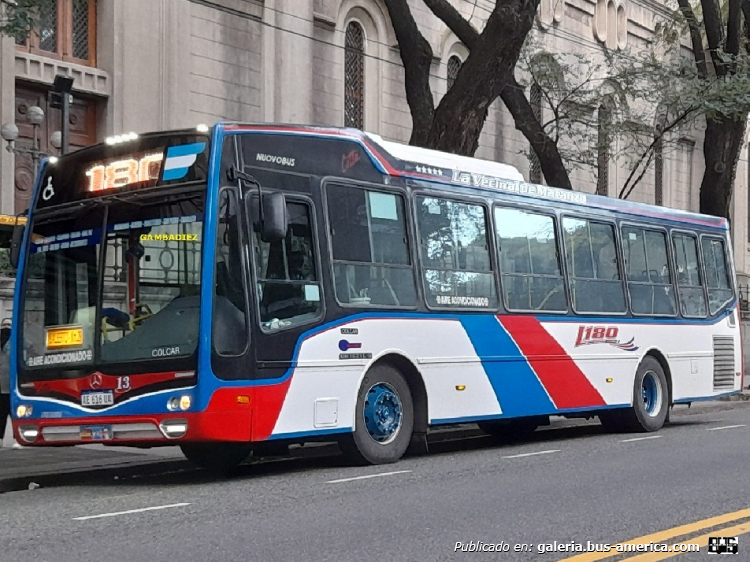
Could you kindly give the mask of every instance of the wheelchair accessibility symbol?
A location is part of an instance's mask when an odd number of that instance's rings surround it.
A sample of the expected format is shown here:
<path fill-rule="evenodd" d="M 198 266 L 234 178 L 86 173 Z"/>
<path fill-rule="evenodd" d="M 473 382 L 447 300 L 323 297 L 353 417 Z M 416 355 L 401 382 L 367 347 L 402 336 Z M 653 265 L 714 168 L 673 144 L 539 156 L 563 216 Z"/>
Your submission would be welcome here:
<path fill-rule="evenodd" d="M 55 194 L 54 188 L 52 184 L 52 178 L 49 176 L 47 184 L 43 190 L 42 197 L 44 201 L 49 201 Z"/>

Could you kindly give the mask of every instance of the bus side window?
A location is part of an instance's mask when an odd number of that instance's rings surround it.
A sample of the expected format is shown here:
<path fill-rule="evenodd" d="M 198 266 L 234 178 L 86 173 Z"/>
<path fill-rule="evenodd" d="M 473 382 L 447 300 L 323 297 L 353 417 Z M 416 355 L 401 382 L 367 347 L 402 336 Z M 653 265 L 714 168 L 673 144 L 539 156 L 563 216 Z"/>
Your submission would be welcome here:
<path fill-rule="evenodd" d="M 622 230 L 622 239 L 626 273 L 632 313 L 642 315 L 676 315 L 675 294 L 668 265 L 667 242 L 665 232 L 626 226 Z"/>
<path fill-rule="evenodd" d="M 614 226 L 608 223 L 598 222 L 580 218 L 564 217 L 563 224 L 568 281 L 572 298 L 574 310 L 579 313 L 626 313 L 626 307 L 623 284 L 619 274 Z"/>
<path fill-rule="evenodd" d="M 497 307 L 496 283 L 489 252 L 488 221 L 486 209 L 480 205 L 438 198 L 419 196 L 417 200 L 417 217 L 422 268 L 427 304 L 432 307 L 488 308 L 493 309 Z"/>
<path fill-rule="evenodd" d="M 564 282 L 558 258 L 558 249 L 554 218 L 551 216 L 519 209 L 496 207 L 494 213 L 500 259 L 500 269 L 505 307 L 512 310 L 567 312 L 568 308 L 564 288 Z"/>
<path fill-rule="evenodd" d="M 384 306 L 411 307 L 416 304 L 416 291 L 407 235 L 404 197 L 398 194 L 369 190 L 351 186 L 328 185 L 326 191 L 337 301 L 342 304 L 363 307 L 378 305 Z"/>
<path fill-rule="evenodd" d="M 696 237 L 688 234 L 672 234 L 674 248 L 675 268 L 677 274 L 678 290 L 681 312 L 685 317 L 706 317 L 707 311 L 703 283 L 700 275 Z"/>

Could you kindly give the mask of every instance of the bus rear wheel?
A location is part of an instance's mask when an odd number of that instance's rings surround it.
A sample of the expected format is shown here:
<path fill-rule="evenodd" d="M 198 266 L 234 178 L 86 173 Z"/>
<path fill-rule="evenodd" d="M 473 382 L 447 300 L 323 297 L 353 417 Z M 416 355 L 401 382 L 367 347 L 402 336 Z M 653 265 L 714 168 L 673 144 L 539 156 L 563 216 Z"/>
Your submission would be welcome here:
<path fill-rule="evenodd" d="M 653 356 L 646 356 L 638 367 L 634 383 L 633 398 L 633 407 L 626 409 L 607 412 L 602 412 L 599 417 L 606 429 L 617 432 L 653 432 L 659 430 L 665 423 L 669 408 L 669 395 L 667 379 L 661 364 Z"/>
<path fill-rule="evenodd" d="M 235 468 L 248 458 L 252 451 L 251 445 L 243 443 L 185 443 L 180 445 L 182 451 L 186 458 L 198 467 L 213 471 L 228 471 Z"/>
<path fill-rule="evenodd" d="M 413 401 L 408 383 L 399 371 L 388 365 L 375 365 L 365 376 L 359 390 L 356 407 L 354 432 L 340 442 L 342 450 L 349 460 L 357 464 L 384 464 L 398 461 L 405 453 L 411 441 L 414 423 L 414 412 Z"/>

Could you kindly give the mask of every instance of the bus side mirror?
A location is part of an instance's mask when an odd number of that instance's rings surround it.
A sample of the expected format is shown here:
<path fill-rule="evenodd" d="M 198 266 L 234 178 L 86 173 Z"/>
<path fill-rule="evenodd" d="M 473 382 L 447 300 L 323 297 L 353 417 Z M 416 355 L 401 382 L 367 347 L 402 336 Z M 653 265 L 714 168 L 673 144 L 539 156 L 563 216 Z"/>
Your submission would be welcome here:
<path fill-rule="evenodd" d="M 285 195 L 281 192 L 271 192 L 269 193 L 264 193 L 262 202 L 263 208 L 263 221 L 261 225 L 261 236 L 263 241 L 268 242 L 282 241 L 286 237 L 288 229 L 288 216 Z"/>
<path fill-rule="evenodd" d="M 11 242 L 10 255 L 9 255 L 11 266 L 15 269 L 17 269 L 20 258 L 21 246 L 24 233 L 25 225 L 21 224 L 16 224 L 13 230 Z"/>

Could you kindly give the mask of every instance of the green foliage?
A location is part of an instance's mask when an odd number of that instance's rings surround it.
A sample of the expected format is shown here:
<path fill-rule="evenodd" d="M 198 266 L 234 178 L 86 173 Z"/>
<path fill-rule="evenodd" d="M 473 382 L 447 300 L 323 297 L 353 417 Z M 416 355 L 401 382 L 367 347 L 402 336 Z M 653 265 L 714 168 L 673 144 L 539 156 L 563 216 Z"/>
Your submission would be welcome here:
<path fill-rule="evenodd" d="M 596 174 L 598 157 L 604 149 L 629 170 L 629 175 L 619 195 L 625 198 L 645 175 L 654 157 L 654 149 L 659 144 L 664 154 L 674 147 L 686 130 L 704 127 L 706 121 L 720 122 L 745 120 L 750 110 L 750 56 L 744 47 L 736 57 L 721 51 L 718 58 L 732 70 L 722 77 L 713 72 L 709 61 L 707 73 L 701 73 L 690 51 L 687 23 L 675 4 L 671 17 L 656 23 L 652 42 L 645 48 L 614 52 L 604 49 L 596 55 L 590 51 L 555 53 L 547 51 L 536 36 L 530 34 L 517 66 L 518 73 L 526 77 L 526 85 L 535 84 L 541 88 L 545 119 L 542 125 L 557 145 L 569 171 L 578 168 Z M 607 120 L 598 119 L 601 107 Z"/>
<path fill-rule="evenodd" d="M 26 38 L 38 24 L 40 11 L 49 4 L 49 0 L 0 0 L 0 6 L 2 15 L 0 18 L 0 32 L 1 34 L 17 38 Z"/>

